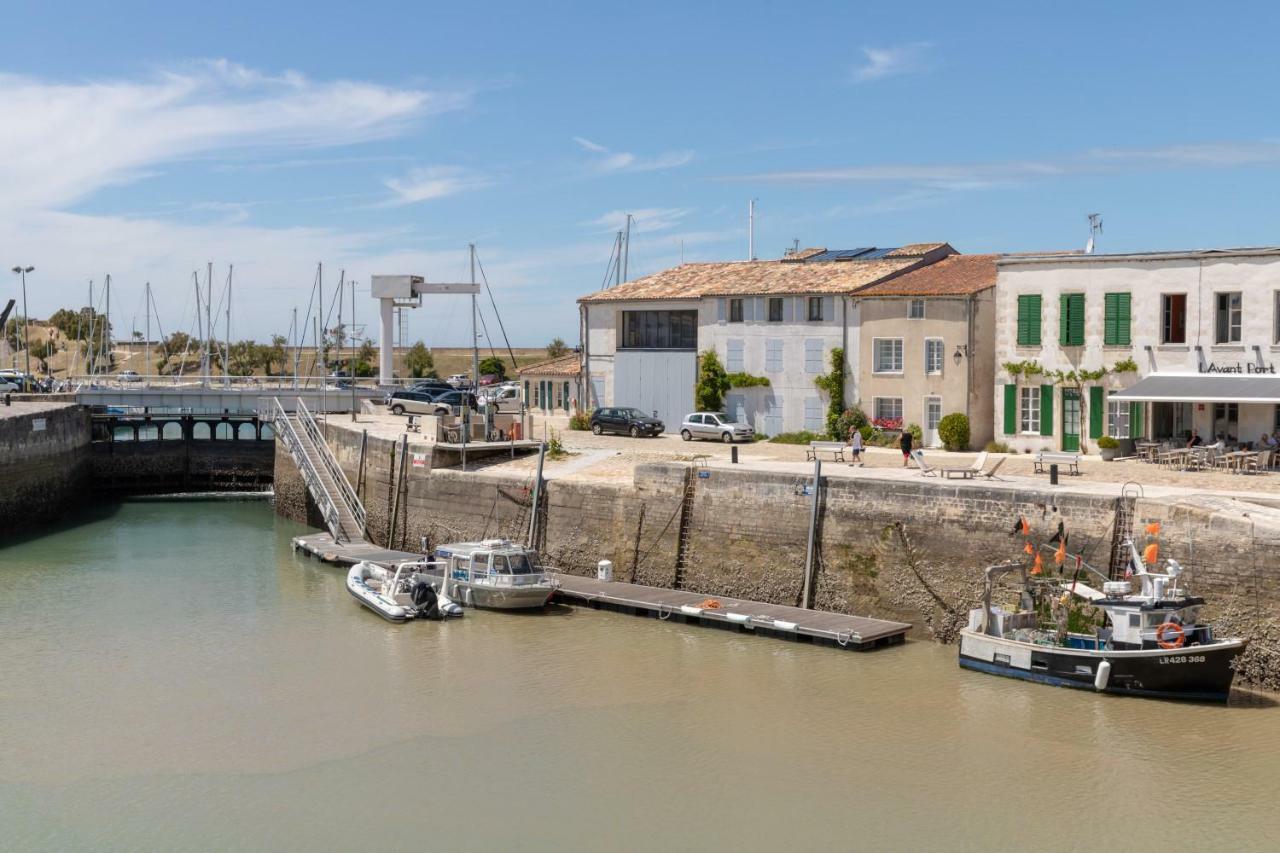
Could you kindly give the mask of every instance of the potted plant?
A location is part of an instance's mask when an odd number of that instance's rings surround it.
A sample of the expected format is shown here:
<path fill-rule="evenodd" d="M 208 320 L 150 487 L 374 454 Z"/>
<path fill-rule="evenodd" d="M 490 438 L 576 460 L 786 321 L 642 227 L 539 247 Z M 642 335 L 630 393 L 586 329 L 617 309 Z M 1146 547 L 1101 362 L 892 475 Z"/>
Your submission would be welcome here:
<path fill-rule="evenodd" d="M 1102 436 L 1097 439 L 1096 442 L 1101 458 L 1105 461 L 1110 461 L 1114 460 L 1118 452 L 1119 444 L 1118 440 L 1109 436 Z"/>

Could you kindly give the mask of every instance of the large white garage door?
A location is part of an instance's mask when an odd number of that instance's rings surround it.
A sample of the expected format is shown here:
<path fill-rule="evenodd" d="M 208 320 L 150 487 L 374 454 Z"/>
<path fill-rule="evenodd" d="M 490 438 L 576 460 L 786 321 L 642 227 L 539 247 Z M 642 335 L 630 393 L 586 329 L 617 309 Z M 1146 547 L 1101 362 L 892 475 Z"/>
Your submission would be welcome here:
<path fill-rule="evenodd" d="M 656 412 L 669 431 L 675 431 L 684 416 L 694 410 L 693 392 L 696 375 L 696 353 L 691 351 L 619 351 L 616 355 L 612 406 L 633 406 L 647 413 Z"/>

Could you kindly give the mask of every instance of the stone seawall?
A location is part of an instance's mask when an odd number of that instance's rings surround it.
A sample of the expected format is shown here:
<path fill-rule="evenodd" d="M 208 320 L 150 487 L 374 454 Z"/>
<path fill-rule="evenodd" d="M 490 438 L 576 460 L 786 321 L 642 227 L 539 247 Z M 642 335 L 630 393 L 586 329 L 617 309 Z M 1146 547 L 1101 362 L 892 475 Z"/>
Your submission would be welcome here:
<path fill-rule="evenodd" d="M 91 473 L 89 450 L 91 435 L 90 418 L 87 409 L 80 406 L 42 403 L 16 403 L 10 407 L 0 409 L 0 517 L 18 530 L 56 518 L 88 495 Z"/>
<path fill-rule="evenodd" d="M 253 440 L 231 441 L 144 440 L 138 441 L 94 442 L 91 449 L 94 492 L 100 494 L 161 494 L 200 491 L 262 491 L 271 489 L 274 460 L 274 442 Z"/>
<path fill-rule="evenodd" d="M 1022 538 L 1011 533 L 1020 516 L 1029 520 L 1035 542 L 1048 541 L 1062 520 L 1071 535 L 1070 551 L 1101 567 L 1107 566 L 1117 496 L 968 482 L 831 477 L 825 480 L 819 514 L 816 607 L 907 621 L 938 639 L 951 640 L 980 593 L 983 567 L 1021 556 Z M 1280 626 L 1280 568 L 1267 558 L 1280 540 L 1280 509 L 1231 499 L 1198 497 L 1172 500 L 1135 500 L 1135 531 L 1141 539 L 1146 522 L 1162 522 L 1161 552 L 1182 562 L 1192 591 L 1208 598 L 1220 632 L 1248 636 L 1254 641 L 1241 672 L 1247 681 L 1280 689 Z M 684 587 L 693 591 L 793 605 L 800 601 L 811 505 L 805 476 L 718 467 L 695 479 Z M 681 505 L 688 468 L 675 462 L 638 465 L 632 482 L 570 480 L 546 482 L 539 545 L 547 562 L 574 573 L 591 573 L 600 558 L 612 559 L 618 579 L 665 587 L 675 584 Z M 529 525 L 532 480 L 510 475 L 432 468 L 430 447 L 409 445 L 409 453 L 425 454 L 421 467 L 406 466 L 407 483 L 399 502 L 394 547 L 415 551 L 422 536 L 432 543 L 498 536 L 524 537 Z M 360 433 L 334 428 L 329 441 L 368 510 L 371 539 L 386 545 L 396 451 L 393 442 L 369 438 L 363 474 L 359 469 Z M 277 443 L 276 487 L 278 511 L 314 526 L 323 526 L 291 461 Z"/>

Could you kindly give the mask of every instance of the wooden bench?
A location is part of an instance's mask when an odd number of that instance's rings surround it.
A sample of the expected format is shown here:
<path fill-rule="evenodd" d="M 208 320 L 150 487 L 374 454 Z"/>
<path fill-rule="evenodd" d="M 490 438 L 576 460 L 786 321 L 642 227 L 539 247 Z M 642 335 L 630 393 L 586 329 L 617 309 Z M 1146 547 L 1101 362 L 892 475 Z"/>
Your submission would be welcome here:
<path fill-rule="evenodd" d="M 1048 466 L 1054 464 L 1066 466 L 1068 473 L 1072 475 L 1080 475 L 1079 465 L 1080 455 L 1067 452 L 1047 451 L 1037 451 L 1033 461 L 1033 470 L 1035 474 L 1045 473 Z"/>
<path fill-rule="evenodd" d="M 807 449 L 807 459 L 811 461 L 816 460 L 818 454 L 823 452 L 830 453 L 834 461 L 845 462 L 845 454 L 846 445 L 841 442 L 835 441 L 811 441 Z"/>

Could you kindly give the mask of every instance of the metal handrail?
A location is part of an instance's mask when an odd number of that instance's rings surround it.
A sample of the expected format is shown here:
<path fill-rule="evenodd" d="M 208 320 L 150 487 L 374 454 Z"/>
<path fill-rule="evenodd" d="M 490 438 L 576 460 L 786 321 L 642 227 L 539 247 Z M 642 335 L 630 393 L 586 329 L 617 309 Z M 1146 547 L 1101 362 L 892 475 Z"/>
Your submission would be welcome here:
<path fill-rule="evenodd" d="M 365 532 L 367 518 L 366 511 L 324 438 L 312 415 L 302 399 L 298 397 L 298 419 L 311 438 L 322 462 L 335 483 L 340 497 L 357 523 L 361 534 Z"/>
<path fill-rule="evenodd" d="M 298 467 L 303 479 L 322 514 L 335 541 L 341 541 L 342 535 L 340 515 L 336 504 L 321 480 L 288 416 L 277 398 L 273 398 L 275 414 L 276 434 L 281 437 Z M 283 429 L 278 427 L 283 422 Z"/>

